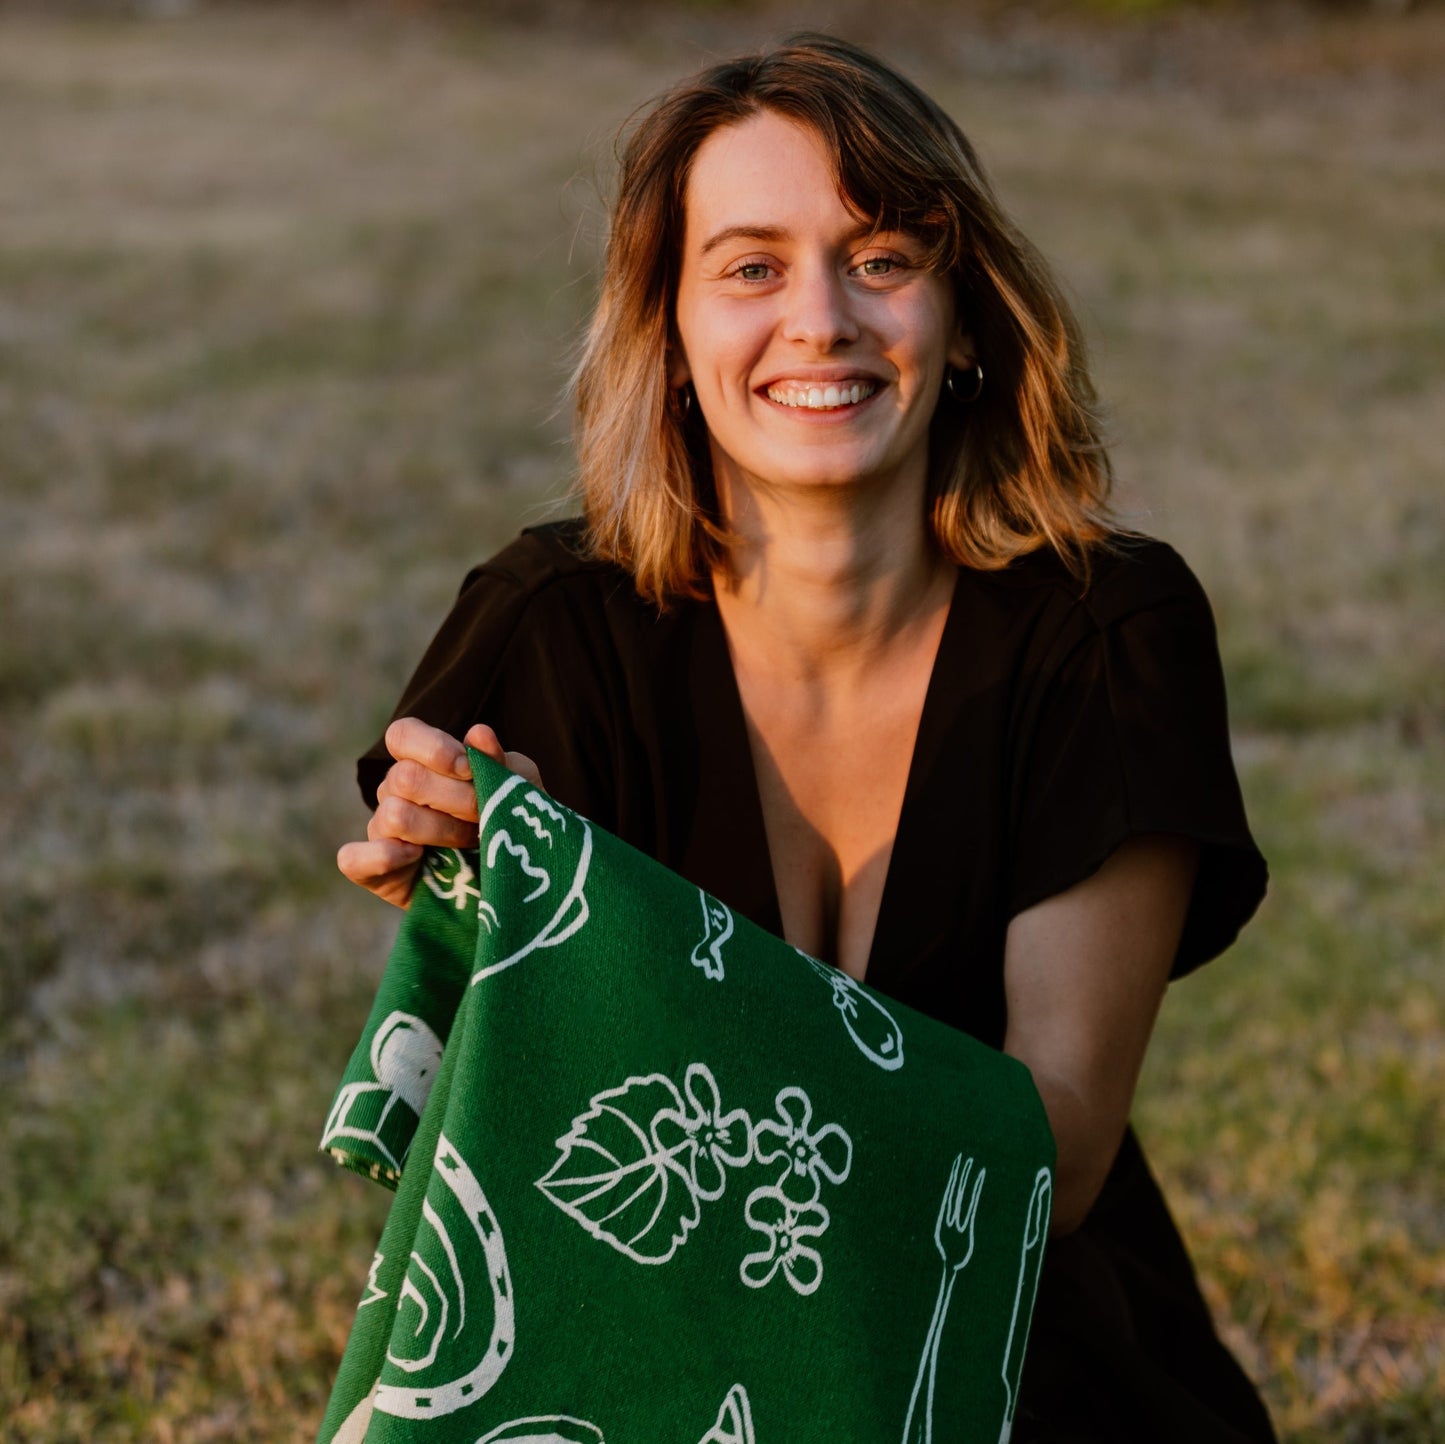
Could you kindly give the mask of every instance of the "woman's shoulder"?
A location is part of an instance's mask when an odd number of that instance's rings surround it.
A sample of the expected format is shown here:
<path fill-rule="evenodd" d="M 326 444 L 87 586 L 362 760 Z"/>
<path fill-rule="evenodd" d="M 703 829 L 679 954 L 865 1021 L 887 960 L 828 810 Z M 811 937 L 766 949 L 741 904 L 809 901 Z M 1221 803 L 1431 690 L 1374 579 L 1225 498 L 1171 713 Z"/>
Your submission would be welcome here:
<path fill-rule="evenodd" d="M 614 564 L 591 557 L 587 552 L 584 520 L 579 517 L 568 517 L 526 528 L 491 557 L 469 569 L 462 584 L 463 594 L 480 582 L 495 583 L 526 596 L 534 596 L 558 584 L 584 587 L 614 587 L 620 583 L 631 585 L 626 573 Z"/>
<path fill-rule="evenodd" d="M 526 528 L 497 552 L 466 573 L 444 630 L 460 628 L 496 637 L 524 634 L 545 634 L 554 645 L 565 645 L 567 637 L 579 636 L 590 646 L 600 645 L 599 629 L 613 638 L 614 645 L 624 637 L 645 636 L 658 622 L 656 610 L 639 597 L 633 579 L 623 567 L 589 554 L 583 519 L 567 518 Z"/>
<path fill-rule="evenodd" d="M 979 585 L 1006 606 L 1052 614 L 1087 630 L 1104 630 L 1136 613 L 1178 605 L 1208 613 L 1209 606 L 1204 589 L 1184 558 L 1167 542 L 1138 533 L 1120 533 L 1090 554 L 1086 573 L 1081 577 L 1058 553 L 1045 547 L 1018 559 L 999 572 L 976 574 Z"/>
<path fill-rule="evenodd" d="M 643 666 L 695 609 L 680 607 L 663 614 L 639 595 L 633 578 L 624 567 L 589 554 L 585 523 L 579 518 L 569 518 L 527 528 L 492 556 L 469 571 L 434 645 L 436 656 L 423 658 L 422 670 L 458 659 L 469 671 L 485 660 L 494 672 L 506 654 L 535 658 L 543 653 L 564 665 L 621 676 Z"/>
<path fill-rule="evenodd" d="M 617 639 L 638 634 L 636 590 L 623 569 L 587 557 L 582 522 L 571 519 L 531 527 L 467 573 L 459 593 L 405 687 L 392 717 L 415 716 L 459 738 L 474 721 L 487 720 L 507 738 L 527 738 L 523 748 L 540 760 L 549 779 L 561 772 L 538 739 L 541 718 L 565 723 L 585 704 L 612 695 L 626 649 Z M 365 798 L 375 806 L 375 789 L 391 760 L 381 738 L 360 761 L 358 775 Z"/>

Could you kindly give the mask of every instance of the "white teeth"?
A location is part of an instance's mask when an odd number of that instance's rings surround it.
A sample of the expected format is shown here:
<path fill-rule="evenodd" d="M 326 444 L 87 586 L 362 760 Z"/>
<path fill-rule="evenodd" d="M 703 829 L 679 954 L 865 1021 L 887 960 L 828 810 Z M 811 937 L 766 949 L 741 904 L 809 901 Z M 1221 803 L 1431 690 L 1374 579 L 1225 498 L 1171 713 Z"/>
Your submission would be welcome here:
<path fill-rule="evenodd" d="M 872 381 L 851 384 L 801 387 L 786 382 L 768 388 L 767 395 L 774 402 L 785 406 L 819 410 L 835 409 L 845 405 L 856 404 L 874 394 L 878 385 Z"/>

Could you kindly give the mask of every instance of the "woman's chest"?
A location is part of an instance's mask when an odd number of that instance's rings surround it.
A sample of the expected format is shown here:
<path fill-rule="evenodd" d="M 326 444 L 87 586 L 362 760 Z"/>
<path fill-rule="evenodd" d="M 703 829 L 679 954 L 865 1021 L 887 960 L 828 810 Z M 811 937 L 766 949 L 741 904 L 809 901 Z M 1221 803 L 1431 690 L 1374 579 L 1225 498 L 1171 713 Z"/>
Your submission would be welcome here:
<path fill-rule="evenodd" d="M 742 697 L 761 813 L 785 938 L 808 953 L 837 964 L 858 979 L 865 977 L 899 825 L 928 679 L 926 668 L 918 678 L 905 673 L 857 690 L 847 705 L 743 690 Z"/>
<path fill-rule="evenodd" d="M 617 700 L 598 694 L 586 736 L 617 739 L 615 761 L 560 752 L 543 775 L 564 780 L 579 768 L 606 769 L 610 782 L 594 816 L 756 925 L 858 974 L 887 995 L 993 1042 L 1001 1036 L 1002 899 L 1008 781 L 1006 742 L 1009 689 L 980 665 L 973 615 L 954 604 L 932 666 L 917 678 L 905 705 L 901 686 L 861 687 L 846 703 L 848 725 L 835 727 L 806 708 L 794 692 L 771 718 L 736 663 L 715 607 L 686 608 L 619 647 Z"/>

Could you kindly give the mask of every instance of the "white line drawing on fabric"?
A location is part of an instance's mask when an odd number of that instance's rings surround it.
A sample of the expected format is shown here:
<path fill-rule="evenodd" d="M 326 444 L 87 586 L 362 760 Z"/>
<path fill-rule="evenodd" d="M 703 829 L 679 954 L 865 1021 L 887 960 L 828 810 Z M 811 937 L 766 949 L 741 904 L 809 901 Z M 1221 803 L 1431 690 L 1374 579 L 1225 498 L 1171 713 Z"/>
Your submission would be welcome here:
<path fill-rule="evenodd" d="M 740 1382 L 731 1387 L 720 1409 L 715 1423 L 697 1444 L 755 1444 L 755 1438 L 749 1398 L 746 1390 Z"/>
<path fill-rule="evenodd" d="M 357 1080 L 340 1088 L 324 1127 L 320 1147 L 335 1150 L 339 1140 L 351 1139 L 374 1147 L 390 1165 L 385 1174 L 394 1180 L 400 1173 L 443 1055 L 442 1041 L 423 1019 L 397 1009 L 389 1014 L 374 1034 L 369 1053 L 375 1081 Z"/>
<path fill-rule="evenodd" d="M 527 846 L 514 843 L 508 833 L 502 832 L 493 835 L 489 845 L 486 861 L 489 869 L 495 870 L 497 857 L 503 848 L 515 859 L 522 873 L 536 881 L 536 887 L 522 899 L 524 903 L 530 903 L 547 891 L 551 881 L 549 873 L 544 869 L 532 865 Z"/>
<path fill-rule="evenodd" d="M 545 841 L 550 848 L 554 845 L 554 838 L 552 833 L 542 826 L 541 822 L 533 815 L 528 813 L 522 806 L 514 806 L 511 810 L 511 815 L 516 816 L 533 831 L 539 841 Z"/>
<path fill-rule="evenodd" d="M 371 1392 L 360 1400 L 332 1437 L 328 1444 L 364 1444 L 375 1406 L 376 1387 L 374 1384 Z"/>
<path fill-rule="evenodd" d="M 704 935 L 691 952 L 690 961 L 702 970 L 708 978 L 719 981 L 724 979 L 722 948 L 734 932 L 734 916 L 726 905 L 699 889 L 703 919 Z"/>
<path fill-rule="evenodd" d="M 753 1124 L 752 1153 L 761 1165 L 783 1160 L 783 1168 L 776 1180 L 776 1188 L 793 1203 L 810 1203 L 820 1196 L 823 1179 L 837 1185 L 845 1181 L 851 1169 L 853 1150 L 851 1138 L 841 1126 L 831 1122 L 811 1130 L 813 1104 L 801 1087 L 789 1086 L 779 1091 L 774 1102 L 778 1120 L 766 1119 Z"/>
<path fill-rule="evenodd" d="M 399 1096 L 419 1115 L 423 1112 L 442 1059 L 443 1045 L 437 1033 L 420 1017 L 397 1010 L 389 1014 L 373 1037 L 370 1054 L 374 1074 L 377 1080 Z"/>
<path fill-rule="evenodd" d="M 432 1186 L 439 1182 L 445 1192 L 434 1197 L 430 1186 L 422 1214 L 439 1250 L 429 1259 L 415 1246 L 397 1302 L 397 1319 L 386 1361 L 406 1373 L 424 1372 L 431 1367 L 444 1341 L 455 1343 L 467 1329 L 467 1283 L 483 1271 L 458 1259 L 459 1246 L 464 1244 L 470 1256 L 479 1244 L 493 1305 L 487 1343 L 477 1362 L 465 1373 L 436 1384 L 396 1385 L 378 1383 L 374 1408 L 393 1417 L 430 1418 L 450 1413 L 481 1398 L 500 1376 L 511 1357 L 515 1340 L 515 1312 L 511 1279 L 501 1230 L 476 1176 L 444 1133 L 439 1137 L 433 1163 Z M 453 1216 L 459 1211 L 471 1234 L 453 1237 L 440 1211 L 443 1204 Z M 398 1343 L 411 1343 L 410 1352 L 396 1353 Z"/>
<path fill-rule="evenodd" d="M 377 1280 L 378 1272 L 384 1260 L 384 1255 L 378 1250 L 374 1255 L 370 1265 L 367 1283 L 367 1294 L 358 1302 L 357 1311 L 388 1296 L 386 1292 L 379 1287 Z"/>
<path fill-rule="evenodd" d="M 750 1228 L 763 1235 L 767 1242 L 766 1247 L 746 1256 L 740 1267 L 740 1278 L 747 1287 L 758 1289 L 765 1287 L 781 1269 L 789 1285 L 800 1295 L 811 1295 L 822 1282 L 823 1260 L 817 1249 L 803 1240 L 820 1237 L 826 1230 L 830 1221 L 828 1210 L 819 1202 L 795 1203 L 778 1187 L 765 1185 L 754 1190 L 745 1203 L 745 1218 Z"/>
<path fill-rule="evenodd" d="M 683 1089 L 689 1109 L 662 1108 L 653 1118 L 649 1131 L 655 1146 L 676 1163 L 686 1155 L 686 1169 L 695 1195 L 703 1201 L 715 1201 L 724 1195 L 727 1169 L 745 1167 L 753 1158 L 753 1131 L 750 1117 L 741 1109 L 723 1113 L 716 1082 L 710 1070 L 702 1063 L 692 1063 L 686 1071 Z"/>
<path fill-rule="evenodd" d="M 479 1438 L 475 1444 L 605 1444 L 602 1430 L 590 1422 L 571 1415 L 547 1414 L 516 1419 L 495 1427 Z M 745 1387 L 736 1383 L 729 1391 L 719 1411 L 716 1421 L 697 1444 L 756 1444 L 749 1399 Z M 332 1444 L 348 1444 L 338 1436 Z"/>
<path fill-rule="evenodd" d="M 748 1225 L 767 1239 L 766 1247 L 744 1257 L 739 1276 L 748 1287 L 762 1288 L 781 1270 L 790 1286 L 801 1295 L 811 1295 L 821 1283 L 824 1261 L 816 1248 L 804 1240 L 820 1237 L 827 1229 L 831 1215 L 819 1201 L 824 1180 L 836 1185 L 844 1182 L 852 1171 L 853 1147 L 849 1134 L 835 1122 L 812 1127 L 813 1105 L 805 1091 L 795 1085 L 782 1088 L 775 1097 L 776 1118 L 756 1121 L 752 1133 L 753 1156 L 759 1164 L 782 1163 L 774 1184 L 757 1188 L 747 1198 L 744 1213 Z"/>
<path fill-rule="evenodd" d="M 466 911 L 470 903 L 480 900 L 480 891 L 476 883 L 476 874 L 466 853 L 457 849 L 438 849 L 428 851 L 421 878 L 431 892 L 441 900 L 452 902 L 457 911 Z"/>
<path fill-rule="evenodd" d="M 904 1065 L 903 1032 L 888 1010 L 848 974 L 796 948 L 794 949 L 832 989 L 833 1001 L 853 1042 L 868 1059 L 886 1071 L 896 1071 Z"/>
<path fill-rule="evenodd" d="M 556 1142 L 560 1157 L 535 1186 L 592 1235 L 640 1264 L 662 1264 L 669 1260 L 699 1221 L 698 1200 L 691 1174 L 690 1159 L 678 1156 L 695 1154 L 697 1143 L 684 1127 L 678 1140 L 665 1145 L 657 1139 L 653 1125 L 662 1114 L 689 1117 L 683 1097 L 673 1082 L 662 1074 L 629 1077 L 621 1086 L 601 1091 L 591 1099 L 589 1109 L 574 1119 L 571 1129 Z"/>
<path fill-rule="evenodd" d="M 975 1219 L 987 1169 L 979 1168 L 970 1193 L 969 1185 L 974 1166 L 974 1158 L 964 1159 L 961 1153 L 955 1157 L 935 1224 L 934 1241 L 944 1266 L 934 1309 L 924 1344 L 904 1426 L 903 1444 L 931 1444 L 933 1433 L 933 1411 L 938 1352 L 957 1276 L 970 1261 L 974 1248 Z"/>
<path fill-rule="evenodd" d="M 1026 1217 L 1020 1256 L 1018 1280 L 1007 1342 L 1001 1371 L 1006 1392 L 1006 1410 L 998 1444 L 1009 1444 L 1017 1402 L 1017 1392 L 1024 1359 L 1024 1345 L 1037 1290 L 1051 1209 L 1052 1178 L 1049 1168 L 1041 1168 L 1037 1173 Z"/>
<path fill-rule="evenodd" d="M 803 1089 L 790 1085 L 775 1095 L 777 1117 L 754 1124 L 743 1109 L 723 1112 L 716 1080 L 705 1063 L 689 1064 L 682 1089 L 661 1073 L 630 1077 L 619 1087 L 600 1091 L 557 1143 L 558 1159 L 535 1186 L 590 1234 L 640 1264 L 667 1263 L 700 1221 L 700 1205 L 723 1197 L 728 1171 L 752 1163 L 782 1163 L 774 1183 L 755 1188 L 743 1206 L 748 1225 L 766 1239 L 766 1246 L 746 1256 L 739 1270 L 744 1284 L 763 1288 L 781 1269 L 796 1292 L 810 1295 L 821 1281 L 822 1259 L 807 1240 L 820 1236 L 828 1227 L 829 1213 L 818 1201 L 823 1181 L 841 1185 L 852 1169 L 853 1145 L 847 1132 L 832 1122 L 813 1127 L 813 1105 Z"/>
<path fill-rule="evenodd" d="M 592 853 L 592 831 L 585 819 L 560 807 L 515 773 L 500 785 L 483 806 L 479 821 L 479 852 L 485 839 L 485 866 L 495 872 L 504 852 L 524 876 L 536 883 L 521 901 L 529 919 L 535 910 L 538 925 L 519 919 L 499 919 L 493 908 L 489 931 L 515 926 L 527 940 L 500 959 L 474 972 L 472 984 L 507 968 L 537 949 L 556 946 L 574 935 L 588 921 L 589 909 L 584 890 Z M 514 836 L 507 818 L 518 818 L 526 829 Z M 540 911 L 528 906 L 560 891 L 559 902 L 543 901 Z M 543 818 L 555 824 L 556 832 L 544 825 Z M 535 849 L 544 846 L 546 851 L 534 857 Z M 516 789 L 526 788 L 518 800 Z M 557 832 L 570 844 L 559 842 Z M 508 809 L 501 805 L 510 798 Z"/>
<path fill-rule="evenodd" d="M 561 808 L 543 793 L 534 789 L 528 792 L 524 800 L 539 812 L 553 821 L 565 832 L 567 826 L 567 821 L 570 816 L 576 821 L 577 815 Z M 518 809 L 514 807 L 513 812 L 518 814 Z"/>
<path fill-rule="evenodd" d="M 388 1351 L 387 1360 L 407 1372 L 419 1371 L 432 1365 L 445 1333 L 450 1311 L 448 1292 L 426 1261 L 414 1251 L 399 1294 L 398 1311 L 409 1303 L 418 1310 L 419 1318 L 414 1334 L 430 1340 L 428 1350 L 419 1358 L 399 1357 Z M 420 1288 L 414 1278 L 413 1269 L 421 1271 L 430 1287 L 430 1295 L 436 1306 L 437 1319 L 432 1327 L 432 1304 L 428 1302 L 428 1294 Z M 451 1281 L 458 1297 L 464 1298 L 466 1287 L 452 1255 Z M 424 1217 L 437 1228 L 442 1228 L 433 1210 L 424 1206 Z M 457 1333 L 465 1326 L 464 1312 L 458 1320 Z"/>
<path fill-rule="evenodd" d="M 605 1444 L 603 1433 L 596 1425 L 574 1416 L 551 1414 L 520 1418 L 495 1427 L 477 1440 L 475 1444 Z"/>

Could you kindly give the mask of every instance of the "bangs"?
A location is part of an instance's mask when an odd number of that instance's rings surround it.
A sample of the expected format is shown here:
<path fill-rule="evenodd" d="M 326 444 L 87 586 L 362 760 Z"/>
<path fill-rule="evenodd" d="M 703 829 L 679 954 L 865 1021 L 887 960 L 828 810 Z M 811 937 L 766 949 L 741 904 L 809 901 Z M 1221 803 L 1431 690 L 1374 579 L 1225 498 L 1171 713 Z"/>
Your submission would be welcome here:
<path fill-rule="evenodd" d="M 840 196 L 853 211 L 876 230 L 905 232 L 923 243 L 929 269 L 940 273 L 959 269 L 972 251 L 969 220 L 971 194 L 993 198 L 973 150 L 952 119 L 916 86 L 865 53 L 810 34 L 767 56 L 749 81 L 747 96 L 757 108 L 771 109 L 806 126 L 820 137 L 831 159 Z"/>

